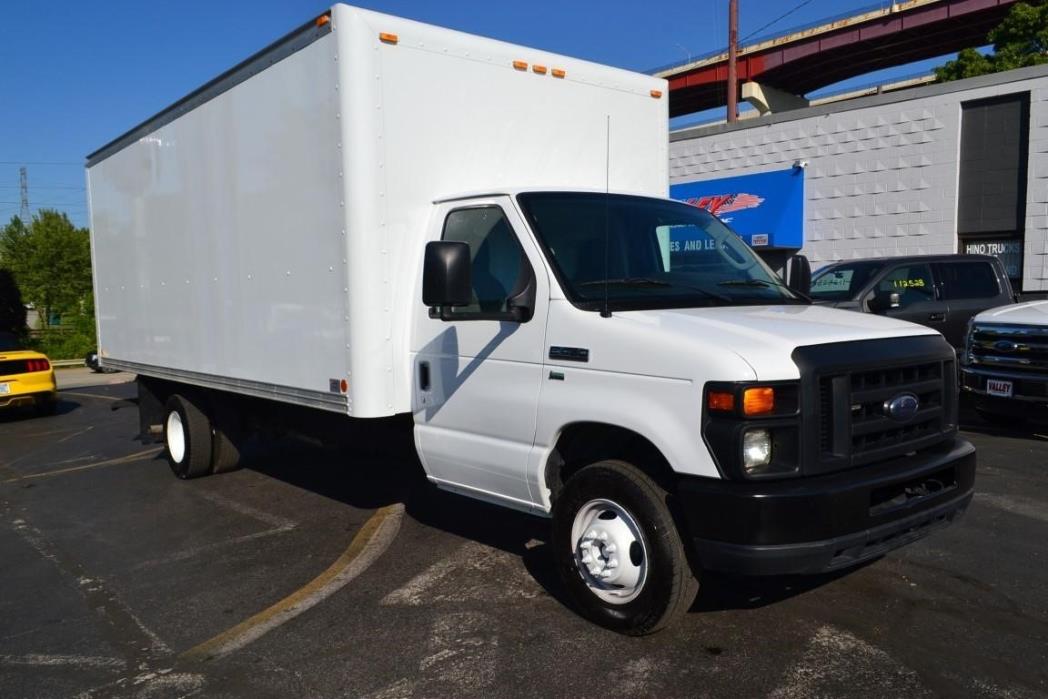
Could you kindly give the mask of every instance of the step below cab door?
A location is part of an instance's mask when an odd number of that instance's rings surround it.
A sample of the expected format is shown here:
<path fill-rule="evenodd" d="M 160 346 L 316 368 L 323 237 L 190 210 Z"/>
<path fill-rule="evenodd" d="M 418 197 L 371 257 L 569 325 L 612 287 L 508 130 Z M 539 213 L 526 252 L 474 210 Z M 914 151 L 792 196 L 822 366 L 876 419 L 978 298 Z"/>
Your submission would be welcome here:
<path fill-rule="evenodd" d="M 414 378 L 413 394 L 416 444 L 429 476 L 440 485 L 466 491 L 476 496 L 526 508 L 533 503 L 525 474 L 528 456 L 534 443 L 549 298 L 549 283 L 540 254 L 509 197 L 502 196 L 438 205 L 428 240 L 460 241 L 470 246 L 472 297 L 468 306 L 449 309 L 444 319 L 434 316 L 417 297 L 412 347 Z M 524 297 L 530 298 L 532 306 L 526 319 L 514 319 L 511 310 Z"/>

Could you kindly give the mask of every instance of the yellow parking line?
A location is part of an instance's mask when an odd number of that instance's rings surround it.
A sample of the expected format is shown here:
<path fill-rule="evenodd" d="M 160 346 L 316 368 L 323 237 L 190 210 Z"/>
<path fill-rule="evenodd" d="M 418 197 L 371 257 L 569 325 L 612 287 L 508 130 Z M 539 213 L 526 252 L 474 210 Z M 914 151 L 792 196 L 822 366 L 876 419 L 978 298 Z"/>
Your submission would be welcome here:
<path fill-rule="evenodd" d="M 124 401 L 130 399 L 123 397 L 118 397 L 83 393 L 59 389 L 59 392 L 64 396 L 73 396 L 98 399 L 112 401 Z"/>
<path fill-rule="evenodd" d="M 271 630 L 311 608 L 338 590 L 369 567 L 388 547 L 398 533 L 405 506 L 399 503 L 378 509 L 364 524 L 338 559 L 327 569 L 303 587 L 262 611 L 224 632 L 184 652 L 181 658 L 195 660 L 207 660 L 225 655 L 247 645 Z"/>
<path fill-rule="evenodd" d="M 21 475 L 0 480 L 0 483 L 8 483 L 25 480 L 43 478 L 91 469 L 106 466 L 116 465 L 135 461 L 155 455 L 161 451 L 162 447 L 153 447 L 148 449 L 125 456 L 78 466 L 37 473 Z"/>

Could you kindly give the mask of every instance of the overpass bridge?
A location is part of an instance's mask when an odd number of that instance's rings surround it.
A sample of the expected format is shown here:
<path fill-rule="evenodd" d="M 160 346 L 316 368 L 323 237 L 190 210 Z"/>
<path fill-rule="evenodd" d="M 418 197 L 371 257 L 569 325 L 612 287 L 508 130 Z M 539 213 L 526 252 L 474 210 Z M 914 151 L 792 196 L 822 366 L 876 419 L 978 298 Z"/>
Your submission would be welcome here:
<path fill-rule="evenodd" d="M 1016 0 L 907 0 L 841 17 L 741 47 L 738 52 L 737 70 L 743 98 L 765 106 L 774 101 L 792 107 L 805 103 L 802 96 L 818 88 L 874 71 L 952 53 L 964 48 L 985 45 L 987 33 L 1003 19 Z M 669 116 L 679 116 L 726 105 L 728 56 L 726 51 L 656 71 L 656 75 L 669 81 Z"/>

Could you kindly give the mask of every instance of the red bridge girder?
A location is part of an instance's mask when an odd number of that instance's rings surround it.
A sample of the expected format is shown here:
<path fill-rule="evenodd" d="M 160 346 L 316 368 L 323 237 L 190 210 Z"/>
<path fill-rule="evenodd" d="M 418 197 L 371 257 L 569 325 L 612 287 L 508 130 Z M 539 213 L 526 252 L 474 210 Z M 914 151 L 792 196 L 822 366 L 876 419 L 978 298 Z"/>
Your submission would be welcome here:
<path fill-rule="evenodd" d="M 964 48 L 985 45 L 987 33 L 1002 20 L 1016 0 L 919 0 L 899 5 L 897 11 L 881 13 L 862 21 L 842 20 L 816 28 L 808 29 L 741 49 L 738 59 L 739 83 L 752 80 L 798 95 L 873 71 L 948 54 Z M 669 81 L 669 103 L 670 117 L 726 105 L 727 53 L 720 57 L 657 73 Z"/>

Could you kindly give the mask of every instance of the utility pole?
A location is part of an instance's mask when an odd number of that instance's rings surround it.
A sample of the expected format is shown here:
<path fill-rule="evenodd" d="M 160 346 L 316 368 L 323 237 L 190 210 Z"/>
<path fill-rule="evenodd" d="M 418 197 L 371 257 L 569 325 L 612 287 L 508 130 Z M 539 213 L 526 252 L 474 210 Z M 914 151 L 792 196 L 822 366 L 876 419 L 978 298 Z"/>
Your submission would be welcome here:
<path fill-rule="evenodd" d="M 728 27 L 728 63 L 727 86 L 727 120 L 730 124 L 736 121 L 738 114 L 737 104 L 738 86 L 737 66 L 738 32 L 738 0 L 729 0 Z"/>
<path fill-rule="evenodd" d="M 28 227 L 31 223 L 31 217 L 28 196 L 27 169 L 24 165 L 19 168 L 20 180 L 20 217 L 24 225 Z"/>

